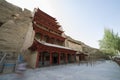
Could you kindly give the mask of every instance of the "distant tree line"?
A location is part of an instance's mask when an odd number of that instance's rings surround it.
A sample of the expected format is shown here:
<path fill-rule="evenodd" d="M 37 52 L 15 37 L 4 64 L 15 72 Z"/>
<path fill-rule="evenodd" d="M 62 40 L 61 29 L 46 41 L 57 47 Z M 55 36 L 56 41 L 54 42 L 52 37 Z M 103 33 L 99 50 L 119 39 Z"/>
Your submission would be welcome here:
<path fill-rule="evenodd" d="M 99 40 L 99 42 L 100 50 L 106 55 L 112 56 L 117 55 L 118 55 L 118 54 L 120 51 L 120 38 L 118 34 L 119 33 L 114 33 L 113 30 L 108 29 L 104 29 L 104 35 L 102 40 Z"/>

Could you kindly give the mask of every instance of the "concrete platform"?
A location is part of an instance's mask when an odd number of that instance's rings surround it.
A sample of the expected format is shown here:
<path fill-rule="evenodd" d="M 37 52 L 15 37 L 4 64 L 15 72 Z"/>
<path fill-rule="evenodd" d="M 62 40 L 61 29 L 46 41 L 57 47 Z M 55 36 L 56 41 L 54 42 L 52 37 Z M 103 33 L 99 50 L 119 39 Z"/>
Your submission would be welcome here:
<path fill-rule="evenodd" d="M 72 64 L 62 65 L 56 66 L 46 67 L 35 69 L 29 69 L 23 74 L 25 75 L 21 77 L 16 75 L 15 73 L 11 74 L 8 74 L 0 75 L 0 80 L 120 80 L 120 68 L 115 62 L 111 61 L 97 61 L 96 63 L 88 64 L 85 63 L 81 64 Z"/>

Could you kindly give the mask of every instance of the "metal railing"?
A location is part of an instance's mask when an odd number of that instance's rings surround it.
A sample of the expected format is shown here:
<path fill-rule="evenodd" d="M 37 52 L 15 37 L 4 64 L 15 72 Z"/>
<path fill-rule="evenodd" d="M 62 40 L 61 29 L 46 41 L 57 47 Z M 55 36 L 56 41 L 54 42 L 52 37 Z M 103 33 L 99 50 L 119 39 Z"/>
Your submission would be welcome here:
<path fill-rule="evenodd" d="M 0 63 L 0 73 L 8 73 L 15 72 L 16 64 L 16 57 L 14 61 L 13 54 L 11 58 L 11 56 L 9 56 L 9 53 L 5 53 L 0 55 L 1 56 Z"/>
<path fill-rule="evenodd" d="M 0 72 L 3 72 L 4 65 L 4 61 L 7 55 L 7 53 L 4 53 L 0 61 Z"/>
<path fill-rule="evenodd" d="M 4 53 L 4 56 L 1 58 L 0 63 L 1 64 L 2 64 L 4 60 L 7 55 L 7 53 Z"/>

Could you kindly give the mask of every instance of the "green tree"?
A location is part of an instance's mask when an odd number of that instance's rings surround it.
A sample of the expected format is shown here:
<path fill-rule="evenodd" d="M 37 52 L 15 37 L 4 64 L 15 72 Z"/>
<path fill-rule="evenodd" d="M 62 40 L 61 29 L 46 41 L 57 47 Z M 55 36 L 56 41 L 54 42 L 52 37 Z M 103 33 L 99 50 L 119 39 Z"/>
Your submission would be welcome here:
<path fill-rule="evenodd" d="M 116 55 L 120 50 L 120 38 L 118 34 L 119 33 L 114 33 L 113 30 L 107 29 L 105 29 L 104 32 L 104 36 L 102 40 L 99 40 L 100 50 L 101 50 L 105 53 L 112 56 L 112 55 Z"/>

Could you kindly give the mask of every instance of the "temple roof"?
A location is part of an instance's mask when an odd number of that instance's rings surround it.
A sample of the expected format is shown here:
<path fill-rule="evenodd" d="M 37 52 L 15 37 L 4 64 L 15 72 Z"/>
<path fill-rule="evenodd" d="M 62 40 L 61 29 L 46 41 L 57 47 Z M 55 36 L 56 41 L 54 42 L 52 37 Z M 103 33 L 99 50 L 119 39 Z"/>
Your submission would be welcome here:
<path fill-rule="evenodd" d="M 60 48 L 64 49 L 73 50 L 73 49 L 66 47 L 58 45 L 47 43 L 43 41 L 39 41 L 40 40 L 34 39 L 38 41 L 37 42 L 38 42 L 44 45 L 54 47 Z"/>

